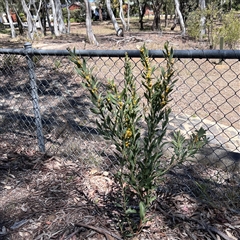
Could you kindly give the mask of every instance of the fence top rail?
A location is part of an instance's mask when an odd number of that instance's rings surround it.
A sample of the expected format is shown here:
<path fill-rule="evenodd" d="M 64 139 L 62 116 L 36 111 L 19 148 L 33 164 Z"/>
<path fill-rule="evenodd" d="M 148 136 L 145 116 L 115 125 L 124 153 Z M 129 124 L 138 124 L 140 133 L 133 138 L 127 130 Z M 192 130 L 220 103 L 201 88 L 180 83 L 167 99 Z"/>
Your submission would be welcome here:
<path fill-rule="evenodd" d="M 236 59 L 240 60 L 240 50 L 174 50 L 174 58 L 188 58 L 192 59 L 196 58 L 203 59 Z M 126 56 L 126 52 L 130 58 L 135 58 L 133 57 L 140 58 L 140 50 L 76 50 L 76 54 L 83 57 L 117 57 L 122 58 Z M 25 44 L 24 47 L 26 48 L 16 49 L 6 49 L 0 48 L 0 54 L 5 54 L 28 55 L 38 55 L 59 56 L 69 56 L 69 50 L 51 50 L 35 49 L 31 47 L 31 44 Z M 164 58 L 163 50 L 149 50 L 149 56 L 153 58 Z"/>

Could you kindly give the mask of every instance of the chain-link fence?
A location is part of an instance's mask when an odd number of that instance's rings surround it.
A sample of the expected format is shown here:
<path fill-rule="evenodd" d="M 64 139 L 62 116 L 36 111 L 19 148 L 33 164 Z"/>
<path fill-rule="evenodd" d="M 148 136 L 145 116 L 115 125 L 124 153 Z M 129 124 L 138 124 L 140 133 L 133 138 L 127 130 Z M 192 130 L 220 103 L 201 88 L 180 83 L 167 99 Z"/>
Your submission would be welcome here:
<path fill-rule="evenodd" d="M 86 166 L 96 166 L 105 170 L 114 167 L 114 156 L 111 143 L 104 141 L 97 131 L 95 122 L 96 118 L 90 111 L 91 105 L 86 91 L 81 84 L 81 78 L 77 75 L 73 65 L 69 59 L 69 54 L 67 50 L 42 50 L 32 49 L 30 44 L 25 44 L 23 49 L 0 49 L 0 137 L 2 143 L 6 142 L 28 151 L 37 149 L 59 157 L 77 162 Z M 181 179 L 180 183 L 192 188 L 193 194 L 207 196 L 218 197 L 220 201 L 227 201 L 232 206 L 236 206 L 240 201 L 239 196 L 240 176 L 240 144 L 239 133 L 240 125 L 239 121 L 240 115 L 240 50 L 234 50 L 203 50 L 179 50 L 174 52 L 176 75 L 177 81 L 172 97 L 171 105 L 172 109 L 168 132 L 166 138 L 170 139 L 174 130 L 178 130 L 187 135 L 202 126 L 206 131 L 210 141 L 201 151 L 191 163 L 185 166 L 184 170 L 176 170 L 175 177 Z M 123 82 L 124 66 L 124 59 L 126 52 L 131 60 L 132 70 L 138 81 L 138 88 L 139 94 L 144 94 L 141 85 L 141 65 L 139 51 L 95 51 L 75 51 L 80 56 L 87 59 L 89 66 L 94 68 L 94 73 L 103 84 L 109 79 L 114 79 L 120 86 Z M 163 51 L 150 51 L 151 61 L 157 67 L 164 64 Z M 166 148 L 165 156 L 170 155 L 171 149 Z"/>

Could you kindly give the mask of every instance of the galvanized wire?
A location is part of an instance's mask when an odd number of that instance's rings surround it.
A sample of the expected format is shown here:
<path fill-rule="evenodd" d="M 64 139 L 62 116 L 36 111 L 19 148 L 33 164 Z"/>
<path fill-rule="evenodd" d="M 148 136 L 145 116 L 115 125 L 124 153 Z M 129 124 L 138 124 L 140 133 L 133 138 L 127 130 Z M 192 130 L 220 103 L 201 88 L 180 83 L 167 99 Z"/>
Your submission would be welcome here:
<path fill-rule="evenodd" d="M 96 116 L 90 112 L 91 104 L 88 93 L 81 85 L 81 79 L 77 74 L 73 64 L 68 57 L 68 51 L 46 50 L 33 50 L 30 45 L 25 45 L 25 49 L 0 49 L 0 136 L 2 141 L 12 140 L 13 144 L 20 145 L 26 149 L 41 150 L 65 159 L 70 159 L 87 167 L 96 166 L 104 170 L 114 167 L 115 158 L 113 153 L 114 147 L 99 135 L 96 126 Z M 239 200 L 235 195 L 231 197 L 225 196 L 230 186 L 235 192 L 239 192 L 240 180 L 239 176 L 240 168 L 240 142 L 239 135 L 240 125 L 239 121 L 240 117 L 240 51 L 191 51 L 175 51 L 175 78 L 178 79 L 172 97 L 171 105 L 172 111 L 166 140 L 170 140 L 174 130 L 180 130 L 183 134 L 188 135 L 202 126 L 206 130 L 210 141 L 201 151 L 191 163 L 186 165 L 183 172 L 176 170 L 177 175 L 186 186 L 191 185 L 192 194 L 199 196 L 199 192 L 206 197 L 216 197 L 221 192 L 221 201 L 228 201 L 235 206 Z M 76 51 L 80 56 L 86 59 L 89 67 L 94 67 L 93 73 L 101 81 L 103 92 L 108 79 L 113 79 L 121 87 L 124 80 L 124 59 L 126 51 Z M 132 70 L 138 82 L 137 86 L 139 95 L 143 96 L 143 91 L 141 83 L 141 64 L 138 51 L 127 51 L 131 60 Z M 160 73 L 160 67 L 165 65 L 162 51 L 150 51 L 152 64 L 157 67 L 156 76 Z M 171 148 L 166 148 L 166 158 L 172 154 Z M 31 78 L 35 80 L 37 92 L 34 92 L 34 83 L 30 82 Z M 39 141 L 42 133 L 44 143 Z M 185 170 L 191 168 L 191 172 Z"/>

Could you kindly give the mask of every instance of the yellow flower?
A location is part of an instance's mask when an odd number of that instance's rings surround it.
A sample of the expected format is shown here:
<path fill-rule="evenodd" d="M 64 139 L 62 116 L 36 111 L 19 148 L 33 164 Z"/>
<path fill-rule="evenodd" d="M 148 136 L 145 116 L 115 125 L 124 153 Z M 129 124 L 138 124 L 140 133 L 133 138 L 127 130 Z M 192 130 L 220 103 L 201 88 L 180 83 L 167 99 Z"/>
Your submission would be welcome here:
<path fill-rule="evenodd" d="M 121 101 L 119 102 L 118 103 L 120 108 L 122 108 L 123 104 Z"/>
<path fill-rule="evenodd" d="M 161 106 L 165 106 L 166 105 L 166 101 L 162 101 L 161 104 Z"/>
<path fill-rule="evenodd" d="M 90 80 L 90 76 L 88 75 L 86 75 L 85 78 L 88 82 Z"/>
<path fill-rule="evenodd" d="M 98 89 L 94 88 L 90 90 L 93 94 L 97 92 L 97 90 Z"/>
<path fill-rule="evenodd" d="M 80 60 L 77 60 L 77 64 L 80 68 L 81 67 L 83 66 L 80 64 L 82 64 Z"/>
<path fill-rule="evenodd" d="M 132 136 L 132 132 L 130 128 L 128 128 L 125 133 L 124 138 L 124 139 L 128 139 Z"/>
<path fill-rule="evenodd" d="M 130 144 L 128 140 L 125 144 L 125 145 L 127 148 L 131 145 Z"/>
<path fill-rule="evenodd" d="M 146 75 L 146 78 L 149 79 L 151 78 L 151 72 L 148 71 Z"/>

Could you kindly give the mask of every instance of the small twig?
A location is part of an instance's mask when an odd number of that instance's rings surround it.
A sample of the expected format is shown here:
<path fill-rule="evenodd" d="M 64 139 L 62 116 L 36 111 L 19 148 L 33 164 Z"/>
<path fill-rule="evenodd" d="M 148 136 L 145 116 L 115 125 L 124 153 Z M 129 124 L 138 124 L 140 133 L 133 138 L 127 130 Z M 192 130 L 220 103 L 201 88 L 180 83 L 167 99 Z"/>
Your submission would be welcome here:
<path fill-rule="evenodd" d="M 78 233 L 81 229 L 78 229 L 76 230 L 72 233 L 66 238 L 64 239 L 67 240 L 68 240 Z"/>
<path fill-rule="evenodd" d="M 111 237 L 113 237 L 118 240 L 122 240 L 121 238 L 114 234 L 104 229 L 96 227 L 91 226 L 86 224 L 80 223 L 75 223 L 75 226 L 79 227 L 83 227 L 91 229 L 98 232 L 102 234 L 106 237 L 107 240 L 112 240 L 113 238 Z"/>
<path fill-rule="evenodd" d="M 209 234 L 213 237 L 211 233 L 213 233 L 217 234 L 223 238 L 225 240 L 234 240 L 234 239 L 229 237 L 221 231 L 214 227 L 204 223 L 194 218 L 189 218 L 185 216 L 184 217 L 180 216 L 178 216 L 175 214 L 168 213 L 166 212 L 158 206 L 157 205 L 157 209 L 161 211 L 164 215 L 173 218 L 182 218 L 180 219 L 186 221 L 190 222 L 192 221 L 200 225 L 201 225 L 204 230 L 208 231 Z"/>
<path fill-rule="evenodd" d="M 217 234 L 223 238 L 223 239 L 228 240 L 235 240 L 233 238 L 229 237 L 225 234 L 216 228 L 211 226 L 210 228 L 209 226 L 209 230 Z"/>

